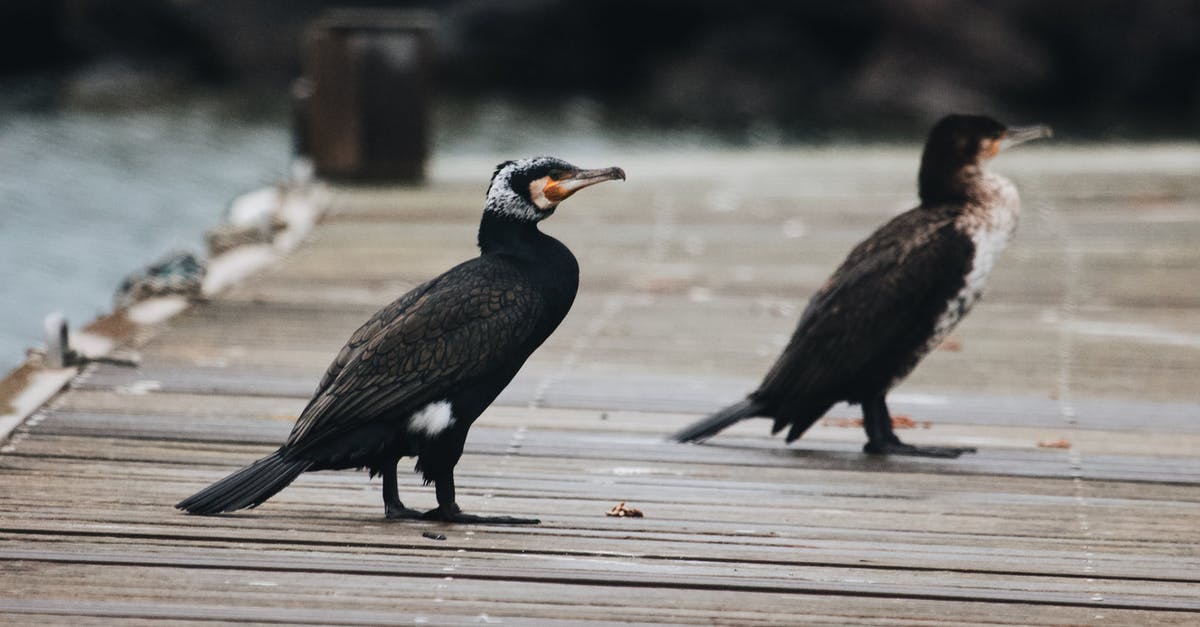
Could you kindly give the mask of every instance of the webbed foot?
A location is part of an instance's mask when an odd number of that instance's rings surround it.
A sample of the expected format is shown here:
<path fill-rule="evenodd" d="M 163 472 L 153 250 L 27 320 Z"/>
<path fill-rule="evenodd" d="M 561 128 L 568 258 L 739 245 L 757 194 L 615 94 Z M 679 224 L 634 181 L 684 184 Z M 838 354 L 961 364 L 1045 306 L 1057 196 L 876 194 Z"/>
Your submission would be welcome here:
<path fill-rule="evenodd" d="M 420 519 L 425 515 L 421 511 L 405 507 L 402 505 L 387 505 L 385 508 L 385 517 L 390 520 L 407 519 Z"/>
<path fill-rule="evenodd" d="M 863 452 L 872 455 L 898 455 L 939 458 L 957 458 L 965 453 L 976 453 L 977 449 L 973 447 L 953 447 L 919 446 L 910 445 L 897 440 L 895 441 L 870 441 L 864 445 Z"/>
<path fill-rule="evenodd" d="M 448 510 L 441 507 L 435 508 L 426 512 L 419 517 L 425 520 L 451 523 L 480 524 L 516 525 L 541 524 L 539 519 L 502 516 L 478 516 L 464 513 L 456 506 Z"/>

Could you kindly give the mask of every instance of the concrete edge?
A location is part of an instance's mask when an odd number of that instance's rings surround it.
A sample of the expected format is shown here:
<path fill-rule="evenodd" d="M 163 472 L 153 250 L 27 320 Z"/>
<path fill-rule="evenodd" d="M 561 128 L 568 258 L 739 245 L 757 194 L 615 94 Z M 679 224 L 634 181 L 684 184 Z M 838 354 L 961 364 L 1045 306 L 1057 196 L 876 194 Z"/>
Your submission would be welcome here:
<path fill-rule="evenodd" d="M 207 272 L 200 292 L 204 299 L 213 296 L 235 285 L 279 260 L 301 244 L 329 205 L 329 188 L 320 181 L 285 184 L 259 189 L 277 188 L 281 191 L 275 213 L 287 225 L 267 243 L 242 246 L 220 253 L 207 261 Z M 114 350 L 139 336 L 142 332 L 161 324 L 191 308 L 196 303 L 181 294 L 149 298 L 93 320 L 71 335 L 71 346 L 87 358 L 93 359 L 112 355 Z M 5 443 L 16 429 L 67 387 L 81 371 L 82 367 L 48 368 L 35 350 L 24 362 L 0 378 L 0 443 Z"/>

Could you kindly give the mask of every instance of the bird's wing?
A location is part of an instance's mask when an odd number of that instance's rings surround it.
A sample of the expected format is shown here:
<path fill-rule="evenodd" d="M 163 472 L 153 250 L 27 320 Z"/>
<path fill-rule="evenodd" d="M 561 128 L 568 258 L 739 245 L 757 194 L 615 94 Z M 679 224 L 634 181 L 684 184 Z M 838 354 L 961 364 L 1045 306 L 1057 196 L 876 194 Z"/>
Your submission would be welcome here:
<path fill-rule="evenodd" d="M 395 319 L 431 288 L 441 277 L 432 280 L 417 286 L 377 312 L 354 332 L 327 369 L 312 397 L 316 398 L 333 383 L 341 372 L 365 344 L 380 333 L 389 322 Z"/>
<path fill-rule="evenodd" d="M 896 217 L 857 246 L 827 282 L 810 300 L 786 349 L 764 379 L 759 392 L 823 396 L 837 393 L 838 388 L 853 383 L 869 366 L 891 351 L 913 350 L 928 338 L 933 322 L 960 287 L 971 260 L 971 241 L 955 229 L 953 216 L 927 209 L 916 209 Z"/>
<path fill-rule="evenodd" d="M 428 403 L 443 399 L 455 386 L 512 359 L 529 338 L 544 304 L 520 272 L 508 264 L 480 257 L 460 265 L 398 299 L 371 318 L 354 335 L 329 368 L 318 391 L 298 419 L 285 446 L 298 452 L 381 418 L 403 417 Z"/>

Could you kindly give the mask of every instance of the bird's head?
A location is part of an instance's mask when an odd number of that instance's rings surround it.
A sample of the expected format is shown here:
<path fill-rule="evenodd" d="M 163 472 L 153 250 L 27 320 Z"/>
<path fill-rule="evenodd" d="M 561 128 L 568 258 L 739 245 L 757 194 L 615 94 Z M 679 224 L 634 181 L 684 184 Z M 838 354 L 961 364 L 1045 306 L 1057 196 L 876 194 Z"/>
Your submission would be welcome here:
<path fill-rule="evenodd" d="M 1052 136 L 1050 127 L 1043 125 L 1019 127 L 1008 127 L 988 116 L 954 114 L 943 117 L 931 130 L 924 149 L 924 159 L 936 159 L 948 165 L 959 166 L 980 165 L 993 158 L 1003 149 L 1031 140 Z"/>
<path fill-rule="evenodd" d="M 1042 125 L 1019 127 L 1008 127 L 988 116 L 953 114 L 944 117 L 936 123 L 930 132 L 923 151 L 919 180 L 920 194 L 923 202 L 927 204 L 960 199 L 968 182 L 982 171 L 982 166 L 996 156 L 1000 150 L 1031 140 L 1052 136 L 1050 127 Z"/>
<path fill-rule="evenodd" d="M 583 169 L 555 157 L 535 157 L 501 163 L 496 168 L 489 187 L 485 211 L 522 221 L 537 222 L 553 214 L 558 204 L 579 190 L 601 182 L 618 179 L 625 180 L 625 173 L 621 168 Z"/>

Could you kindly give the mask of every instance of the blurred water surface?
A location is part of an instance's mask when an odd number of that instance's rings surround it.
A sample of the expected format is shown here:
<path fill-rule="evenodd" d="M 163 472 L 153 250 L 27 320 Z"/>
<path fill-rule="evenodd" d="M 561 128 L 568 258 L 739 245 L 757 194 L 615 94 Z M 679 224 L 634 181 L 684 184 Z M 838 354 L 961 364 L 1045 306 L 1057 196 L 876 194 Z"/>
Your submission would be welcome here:
<path fill-rule="evenodd" d="M 75 328 L 110 309 L 113 291 L 123 277 L 170 251 L 186 249 L 202 253 L 202 231 L 218 223 L 229 200 L 238 194 L 282 179 L 288 166 L 290 139 L 284 114 L 243 114 L 236 100 L 213 95 L 129 109 L 105 111 L 52 108 L 5 107 L 0 113 L 0 371 L 20 363 L 26 348 L 40 345 L 42 317 L 51 310 L 63 311 Z"/>
<path fill-rule="evenodd" d="M 284 97 L 267 97 L 251 103 L 236 94 L 183 95 L 161 101 L 139 97 L 135 107 L 119 96 L 120 105 L 108 109 L 11 105 L 0 96 L 0 371 L 20 363 L 25 349 L 41 344 L 41 321 L 47 312 L 61 310 L 76 328 L 111 309 L 111 296 L 122 278 L 169 252 L 186 249 L 202 253 L 203 231 L 219 222 L 230 200 L 239 194 L 284 179 L 290 160 L 290 123 Z M 545 109 L 498 99 L 467 102 L 440 102 L 434 112 L 434 159 L 486 154 L 506 159 L 545 153 L 578 160 L 610 155 L 692 149 L 715 145 L 762 146 L 780 142 L 775 128 L 756 128 L 726 136 L 684 128 L 664 133 L 624 127 L 588 99 L 567 99 Z M 482 191 L 491 166 L 477 173 Z"/>

